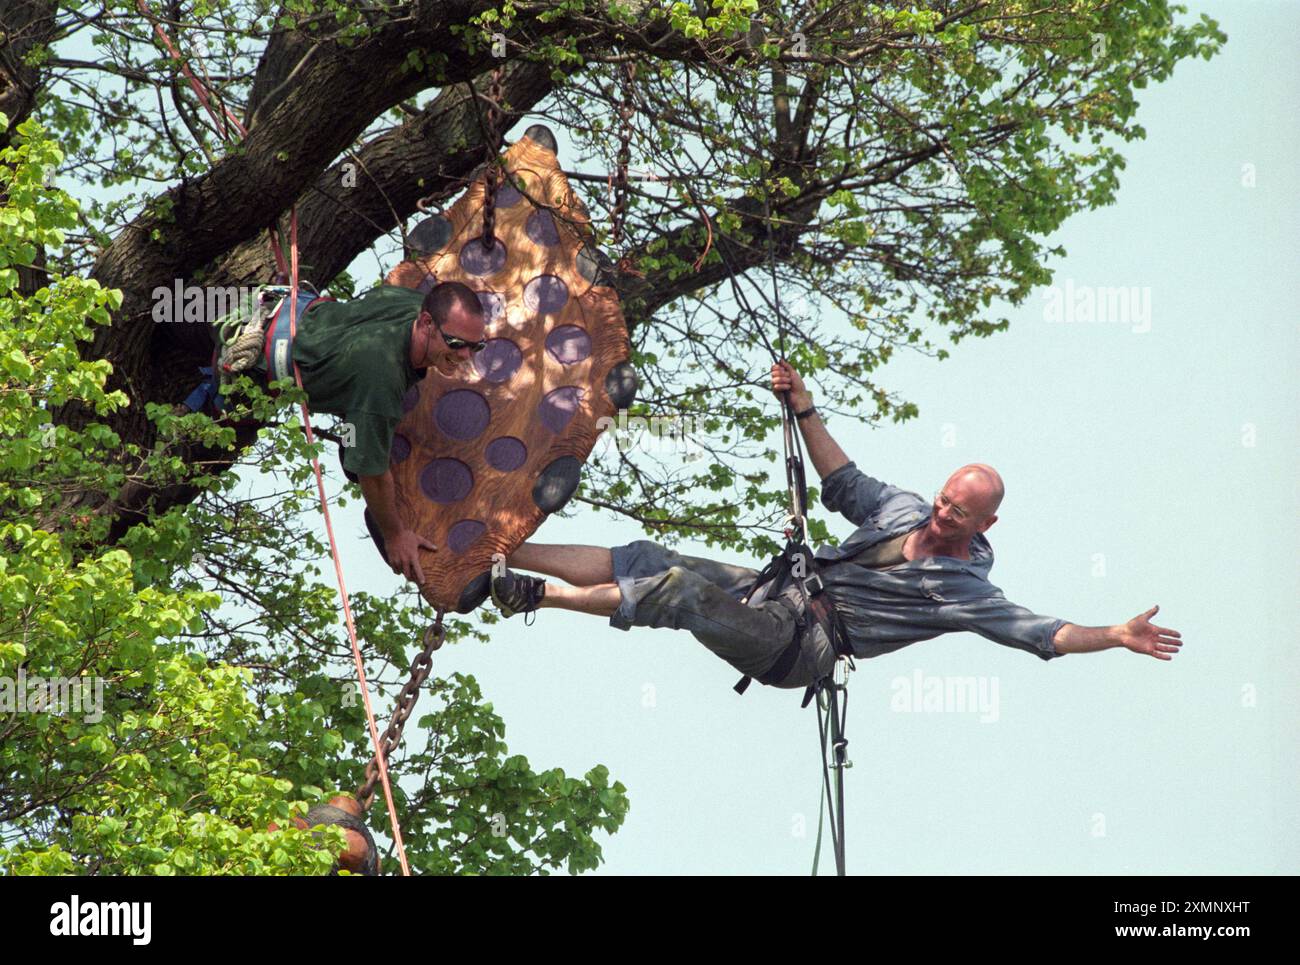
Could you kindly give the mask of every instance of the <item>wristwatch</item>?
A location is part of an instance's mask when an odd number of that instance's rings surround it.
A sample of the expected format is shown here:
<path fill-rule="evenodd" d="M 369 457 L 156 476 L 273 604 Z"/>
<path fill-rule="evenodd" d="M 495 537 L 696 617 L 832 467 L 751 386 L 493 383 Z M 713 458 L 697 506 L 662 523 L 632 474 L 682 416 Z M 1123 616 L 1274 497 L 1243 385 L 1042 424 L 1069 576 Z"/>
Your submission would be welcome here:
<path fill-rule="evenodd" d="M 802 420 L 809 417 L 817 412 L 815 405 L 810 405 L 807 409 L 795 413 L 795 420 Z"/>

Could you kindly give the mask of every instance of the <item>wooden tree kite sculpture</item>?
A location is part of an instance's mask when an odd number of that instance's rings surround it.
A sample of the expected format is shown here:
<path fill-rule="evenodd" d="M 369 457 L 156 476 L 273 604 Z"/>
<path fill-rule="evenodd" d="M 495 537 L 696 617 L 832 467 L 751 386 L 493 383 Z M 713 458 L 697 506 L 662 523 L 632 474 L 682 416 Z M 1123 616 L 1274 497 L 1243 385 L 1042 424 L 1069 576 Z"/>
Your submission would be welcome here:
<path fill-rule="evenodd" d="M 403 401 L 406 413 L 395 434 L 390 456 L 399 512 L 407 525 L 436 544 L 438 551 L 422 553 L 423 595 L 434 607 L 469 612 L 486 598 L 493 561 L 512 552 L 571 497 L 600 430 L 599 422 L 632 402 L 637 387 L 627 332 L 617 297 L 603 269 L 587 213 L 558 164 L 555 138 L 545 126 L 535 125 L 503 155 L 505 178 L 494 197 L 495 227 L 491 248 L 484 244 L 485 171 L 447 211 L 419 223 L 409 241 L 419 256 L 402 262 L 387 275 L 386 282 L 425 291 L 441 281 L 459 281 L 476 290 L 485 312 L 487 344 L 470 365 L 447 377 L 433 368 Z M 367 512 L 367 523 L 382 553 L 382 538 Z"/>

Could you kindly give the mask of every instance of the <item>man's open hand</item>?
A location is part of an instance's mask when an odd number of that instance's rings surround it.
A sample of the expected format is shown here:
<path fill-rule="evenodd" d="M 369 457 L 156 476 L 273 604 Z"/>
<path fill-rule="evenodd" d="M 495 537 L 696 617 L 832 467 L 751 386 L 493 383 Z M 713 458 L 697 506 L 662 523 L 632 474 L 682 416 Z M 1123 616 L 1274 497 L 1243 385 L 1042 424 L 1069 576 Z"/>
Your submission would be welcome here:
<path fill-rule="evenodd" d="M 1151 618 L 1160 610 L 1158 605 L 1137 616 L 1118 628 L 1121 645 L 1137 653 L 1147 654 L 1162 660 L 1171 660 L 1174 654 L 1179 652 L 1182 644 L 1180 632 L 1151 624 Z"/>
<path fill-rule="evenodd" d="M 387 559 L 394 571 L 419 585 L 424 584 L 424 575 L 419 563 L 419 550 L 437 551 L 436 545 L 409 528 L 405 528 L 390 539 L 386 539 L 384 547 Z"/>

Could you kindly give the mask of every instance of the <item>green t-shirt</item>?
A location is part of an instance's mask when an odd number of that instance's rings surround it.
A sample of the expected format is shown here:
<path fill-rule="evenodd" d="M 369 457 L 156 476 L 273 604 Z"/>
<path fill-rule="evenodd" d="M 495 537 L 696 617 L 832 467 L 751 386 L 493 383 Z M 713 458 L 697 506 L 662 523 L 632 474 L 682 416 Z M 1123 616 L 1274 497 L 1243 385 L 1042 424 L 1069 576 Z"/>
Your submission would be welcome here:
<path fill-rule="evenodd" d="M 410 363 L 410 333 L 424 296 L 411 288 L 383 285 L 349 301 L 320 302 L 301 319 L 293 346 L 293 358 L 300 368 L 311 411 L 337 415 L 355 428 L 355 445 L 343 447 L 343 467 L 359 475 L 371 476 L 383 474 L 389 468 L 389 453 L 395 429 L 403 416 L 402 399 L 406 392 L 423 378 L 427 369 L 415 369 Z"/>

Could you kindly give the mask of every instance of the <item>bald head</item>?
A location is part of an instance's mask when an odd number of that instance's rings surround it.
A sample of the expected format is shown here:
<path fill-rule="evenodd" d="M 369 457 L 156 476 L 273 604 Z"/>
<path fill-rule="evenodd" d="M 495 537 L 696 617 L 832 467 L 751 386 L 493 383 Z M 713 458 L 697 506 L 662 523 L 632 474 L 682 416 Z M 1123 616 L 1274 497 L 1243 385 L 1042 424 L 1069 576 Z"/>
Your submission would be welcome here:
<path fill-rule="evenodd" d="M 996 469 L 986 464 L 968 464 L 955 471 L 949 478 L 944 488 L 955 501 L 976 516 L 986 517 L 995 514 L 1005 494 L 1005 488 L 1002 480 Z"/>

